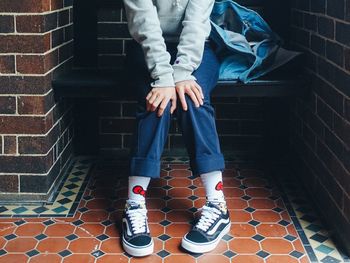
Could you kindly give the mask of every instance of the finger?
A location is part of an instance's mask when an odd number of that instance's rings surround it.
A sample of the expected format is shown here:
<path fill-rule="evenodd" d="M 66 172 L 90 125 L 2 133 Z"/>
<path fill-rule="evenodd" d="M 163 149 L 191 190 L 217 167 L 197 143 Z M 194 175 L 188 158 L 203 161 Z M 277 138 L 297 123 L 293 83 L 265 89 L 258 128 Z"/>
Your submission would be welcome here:
<path fill-rule="evenodd" d="M 169 101 L 169 99 L 165 98 L 164 98 L 161 103 L 159 107 L 158 113 L 158 117 L 162 116 L 167 105 Z"/>
<path fill-rule="evenodd" d="M 187 105 L 185 97 L 185 94 L 183 89 L 180 89 L 178 92 L 179 97 L 183 110 L 187 111 L 185 110 L 187 110 Z"/>
<path fill-rule="evenodd" d="M 159 105 L 163 99 L 164 96 L 160 95 L 161 96 L 158 96 L 154 102 L 153 102 L 151 107 L 151 111 L 155 111 L 156 109 Z"/>
<path fill-rule="evenodd" d="M 191 89 L 187 89 L 186 92 L 190 97 L 195 104 L 196 107 L 199 107 L 199 103 L 194 93 Z"/>
<path fill-rule="evenodd" d="M 158 92 L 153 92 L 152 96 L 150 97 L 149 102 L 152 104 L 157 98 L 157 97 L 161 95 L 162 94 L 156 93 Z"/>
<path fill-rule="evenodd" d="M 151 91 L 147 94 L 146 99 L 147 100 L 152 96 L 153 92 Z"/>
<path fill-rule="evenodd" d="M 193 85 L 192 90 L 194 93 L 196 97 L 200 104 L 201 105 L 203 105 L 203 102 L 202 97 L 200 91 L 195 85 L 194 87 Z"/>
<path fill-rule="evenodd" d="M 204 98 L 204 94 L 201 86 L 196 82 L 195 83 L 196 87 L 199 89 L 202 97 L 203 100 Z"/>

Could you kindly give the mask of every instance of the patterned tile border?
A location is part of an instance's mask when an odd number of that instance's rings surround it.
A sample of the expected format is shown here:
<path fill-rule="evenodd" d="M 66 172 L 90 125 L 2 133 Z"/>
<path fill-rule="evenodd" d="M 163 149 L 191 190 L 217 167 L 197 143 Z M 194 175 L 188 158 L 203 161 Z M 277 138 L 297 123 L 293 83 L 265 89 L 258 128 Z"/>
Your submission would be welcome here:
<path fill-rule="evenodd" d="M 87 156 L 77 156 L 72 161 L 67 173 L 62 180 L 54 197 L 52 202 L 48 202 L 44 204 L 36 205 L 31 205 L 27 204 L 23 205 L 0 205 L 0 218 L 7 217 L 73 217 L 82 195 L 88 182 L 89 176 L 89 172 L 96 159 L 95 157 Z"/>
<path fill-rule="evenodd" d="M 283 168 L 283 171 L 278 172 L 278 168 L 274 171 L 276 182 L 280 187 L 281 191 L 281 195 L 284 202 L 298 233 L 298 234 L 302 241 L 304 247 L 308 254 L 309 258 L 312 263 L 322 262 L 323 263 L 337 263 L 350 262 L 350 258 L 340 251 L 330 237 L 327 227 L 320 220 L 321 217 L 312 206 L 303 186 L 298 183 L 295 176 L 291 170 Z M 287 172 L 287 174 L 283 175 L 281 174 Z"/>

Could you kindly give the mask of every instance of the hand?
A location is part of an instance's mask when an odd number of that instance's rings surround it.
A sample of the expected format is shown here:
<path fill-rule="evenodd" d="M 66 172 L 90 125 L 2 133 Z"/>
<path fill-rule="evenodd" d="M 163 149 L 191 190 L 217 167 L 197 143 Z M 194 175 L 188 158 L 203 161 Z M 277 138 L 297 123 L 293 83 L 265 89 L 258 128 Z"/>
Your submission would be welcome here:
<path fill-rule="evenodd" d="M 188 94 L 195 104 L 196 107 L 200 107 L 198 106 L 203 105 L 203 101 L 204 97 L 201 86 L 194 80 L 183 80 L 185 81 L 180 81 L 176 83 L 176 87 L 175 87 L 182 105 L 183 108 L 186 112 L 187 108 L 187 104 L 185 98 L 185 93 Z"/>
<path fill-rule="evenodd" d="M 152 88 L 152 90 L 147 94 L 146 99 L 147 111 L 152 110 L 150 111 L 155 111 L 159 105 L 159 109 L 157 113 L 158 117 L 162 116 L 165 109 L 169 101 L 170 100 L 171 100 L 171 104 L 170 113 L 172 114 L 176 108 L 176 100 L 177 100 L 175 88 L 173 87 L 155 87 L 157 88 Z"/>

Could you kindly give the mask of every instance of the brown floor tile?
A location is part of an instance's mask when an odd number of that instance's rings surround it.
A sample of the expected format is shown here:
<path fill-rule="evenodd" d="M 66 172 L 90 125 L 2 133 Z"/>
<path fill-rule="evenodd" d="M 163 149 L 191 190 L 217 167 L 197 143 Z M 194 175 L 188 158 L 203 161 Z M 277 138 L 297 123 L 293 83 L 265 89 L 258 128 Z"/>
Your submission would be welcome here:
<path fill-rule="evenodd" d="M 171 209 L 188 209 L 192 207 L 193 205 L 193 201 L 188 199 L 182 198 L 181 199 L 177 198 L 178 199 L 174 199 L 167 201 L 167 207 Z"/>
<path fill-rule="evenodd" d="M 263 263 L 264 261 L 263 259 L 258 256 L 254 255 L 236 255 L 232 260 L 233 263 Z M 281 261 L 280 263 L 282 263 Z"/>
<path fill-rule="evenodd" d="M 290 256 L 280 255 L 272 255 L 270 256 L 266 259 L 266 262 L 269 263 L 279 263 L 283 262 L 284 263 L 298 263 L 298 260 Z"/>
<path fill-rule="evenodd" d="M 62 259 L 58 254 L 49 254 L 41 253 L 43 254 L 39 254 L 31 258 L 30 257 L 29 263 L 60 263 Z"/>
<path fill-rule="evenodd" d="M 286 235 L 287 235 L 287 231 L 285 227 L 278 224 L 268 224 L 262 223 L 264 224 L 261 224 L 256 227 L 257 231 L 257 233 L 263 236 L 270 237 L 282 237 Z"/>
<path fill-rule="evenodd" d="M 259 242 L 256 241 L 250 238 L 235 238 L 229 242 L 229 249 L 236 253 L 250 254 L 254 254 L 260 250 L 260 247 Z"/>
<path fill-rule="evenodd" d="M 232 223 L 231 225 L 230 234 L 235 237 L 251 237 L 255 235 L 257 233 L 255 227 L 249 224 L 242 224 Z"/>
<path fill-rule="evenodd" d="M 230 199 L 226 199 L 226 203 L 228 208 L 231 209 L 243 209 L 247 207 L 248 207 L 248 202 L 245 200 L 243 200 L 239 198 L 228 198 Z"/>
<path fill-rule="evenodd" d="M 157 222 L 158 223 L 149 223 L 149 225 L 150 231 L 153 236 L 158 236 L 164 233 L 165 227 L 161 225 Z"/>
<path fill-rule="evenodd" d="M 268 238 L 262 241 L 261 240 L 261 245 L 264 250 L 272 254 L 287 254 L 293 251 L 293 247 L 291 243 L 288 241 L 284 239 L 276 238 Z"/>
<path fill-rule="evenodd" d="M 172 224 L 167 226 L 166 229 L 166 234 L 167 234 L 172 237 L 180 237 L 182 238 L 189 230 L 190 232 L 191 226 L 187 223 L 178 223 L 174 224 L 174 223 Z"/>
<path fill-rule="evenodd" d="M 191 185 L 192 184 L 190 179 L 181 177 L 182 178 L 172 178 L 172 179 L 168 181 L 168 185 L 172 186 L 173 187 L 187 187 Z"/>
<path fill-rule="evenodd" d="M 267 189 L 263 188 L 256 188 L 252 187 L 254 188 L 249 188 L 245 190 L 246 194 L 252 197 L 253 198 L 269 198 L 267 197 L 271 196 L 271 191 Z"/>
<path fill-rule="evenodd" d="M 193 220 L 193 213 L 185 210 L 177 210 L 169 212 L 168 212 L 166 216 L 166 219 L 173 222 L 191 222 L 189 221 Z"/>
<path fill-rule="evenodd" d="M 192 172 L 188 170 L 184 169 L 175 169 L 177 170 L 173 170 L 169 172 L 169 175 L 176 178 L 181 177 L 187 177 L 192 175 Z"/>
<path fill-rule="evenodd" d="M 54 237 L 52 238 L 48 238 L 43 240 L 39 242 L 36 249 L 42 253 L 57 253 L 67 248 L 68 244 L 68 242 L 66 239 L 58 237 Z"/>
<path fill-rule="evenodd" d="M 172 197 L 173 198 L 186 198 L 192 195 L 192 190 L 188 188 L 184 187 L 175 187 L 177 188 L 173 188 L 168 191 L 168 196 Z M 197 188 L 196 190 L 198 190 Z"/>
<path fill-rule="evenodd" d="M 239 187 L 241 184 L 240 180 L 237 179 L 232 177 L 223 177 L 223 183 L 224 187 Z"/>
<path fill-rule="evenodd" d="M 93 222 L 98 223 L 108 219 L 109 215 L 109 213 L 103 210 L 91 210 L 86 212 L 81 216 L 81 220 L 82 220 L 87 223 L 88 222 Z"/>
<path fill-rule="evenodd" d="M 232 222 L 246 223 L 253 219 L 250 213 L 245 211 L 237 210 L 230 210 L 230 217 Z"/>
<path fill-rule="evenodd" d="M 208 254 L 210 255 L 201 256 L 197 261 L 199 263 L 211 263 L 216 262 L 225 263 L 229 263 L 230 261 L 230 259 L 223 255 L 212 255 Z"/>
<path fill-rule="evenodd" d="M 165 250 L 166 250 L 171 253 L 179 254 L 183 254 L 184 252 L 181 248 L 181 243 L 182 237 L 172 237 L 172 238 L 166 241 L 165 242 Z"/>
<path fill-rule="evenodd" d="M 148 210 L 154 210 L 154 209 L 158 210 L 164 207 L 166 203 L 166 201 L 162 199 L 158 198 L 147 198 L 147 200 L 146 205 Z"/>
<path fill-rule="evenodd" d="M 245 195 L 244 191 L 238 188 L 234 187 L 224 187 L 223 191 L 226 198 L 230 198 L 237 197 L 235 198 L 241 197 Z"/>
<path fill-rule="evenodd" d="M 13 263 L 26 262 L 28 261 L 28 257 L 26 255 L 20 254 L 8 254 L 1 257 L 0 258 L 0 263 Z"/>
<path fill-rule="evenodd" d="M 3 248 L 7 241 L 7 240 L 4 239 L 6 238 L 0 237 L 0 249 Z"/>
<path fill-rule="evenodd" d="M 79 226 L 79 227 L 84 229 L 84 233 L 85 232 L 87 237 L 96 236 L 103 234 L 105 232 L 105 228 L 107 228 L 103 225 L 98 223 L 85 223 Z"/>
<path fill-rule="evenodd" d="M 129 260 L 126 256 L 122 255 L 105 255 L 100 258 L 98 258 L 96 262 L 99 263 L 127 263 Z"/>
<path fill-rule="evenodd" d="M 254 198 L 250 200 L 249 199 L 248 203 L 250 207 L 257 209 L 271 209 L 275 207 L 276 207 L 276 205 L 274 201 L 270 199 L 264 198 Z"/>
<path fill-rule="evenodd" d="M 91 255 L 87 254 L 73 254 L 69 256 L 65 258 L 64 257 L 63 263 L 93 263 L 95 262 L 95 258 Z"/>
<path fill-rule="evenodd" d="M 39 223 L 25 223 L 25 224 L 18 226 L 14 232 L 16 235 L 21 236 L 35 236 L 42 233 L 44 231 L 45 227 L 43 224 Z"/>
<path fill-rule="evenodd" d="M 55 224 L 48 226 L 43 233 L 50 237 L 63 237 L 71 234 L 74 233 L 75 227 L 75 226 L 68 223 L 55 223 Z"/>
<path fill-rule="evenodd" d="M 120 237 L 120 223 L 119 221 L 117 225 L 115 225 L 113 224 L 107 227 L 106 226 L 105 234 L 111 237 Z"/>
<path fill-rule="evenodd" d="M 7 223 L 1 222 L 0 225 L 0 236 L 5 236 L 14 232 L 17 226 L 10 222 L 5 222 Z M 6 219 L 1 219 L 2 221 Z"/>
<path fill-rule="evenodd" d="M 147 262 L 148 263 L 160 263 L 162 262 L 162 258 L 155 254 L 153 254 L 148 256 L 146 257 L 148 258 L 144 257 L 140 257 L 138 258 L 134 257 L 130 258 L 130 263 L 138 262 L 143 263 Z"/>
<path fill-rule="evenodd" d="M 103 252 L 108 253 L 123 253 L 124 251 L 122 247 L 120 238 L 110 238 L 106 240 L 102 242 L 101 241 L 101 246 L 100 248 Z"/>
<path fill-rule="evenodd" d="M 199 197 L 204 198 L 205 198 L 206 194 L 205 188 L 201 187 L 202 188 L 198 188 L 193 191 L 193 194 Z"/>
<path fill-rule="evenodd" d="M 100 242 L 97 239 L 93 238 L 80 238 L 70 242 L 68 249 L 74 253 L 90 253 L 97 249 Z"/>
<path fill-rule="evenodd" d="M 38 241 L 35 239 L 31 237 L 21 237 L 8 241 L 4 248 L 6 251 L 11 252 L 26 252 L 31 250 L 34 249 L 37 244 Z"/>
<path fill-rule="evenodd" d="M 168 257 L 164 259 L 164 263 L 183 263 L 181 262 L 188 263 L 194 263 L 197 261 L 192 256 L 188 255 L 173 255 L 170 257 Z"/>
<path fill-rule="evenodd" d="M 276 223 L 282 219 L 280 215 L 276 212 L 269 210 L 257 210 L 252 213 L 253 219 L 261 222 L 265 222 Z"/>

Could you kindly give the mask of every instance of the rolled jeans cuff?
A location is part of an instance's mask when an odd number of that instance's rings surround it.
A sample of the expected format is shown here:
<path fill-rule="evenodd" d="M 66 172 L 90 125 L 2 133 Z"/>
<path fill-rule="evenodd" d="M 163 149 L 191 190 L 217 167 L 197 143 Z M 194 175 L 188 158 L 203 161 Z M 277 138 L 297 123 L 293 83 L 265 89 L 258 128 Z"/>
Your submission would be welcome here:
<path fill-rule="evenodd" d="M 130 161 L 130 176 L 142 176 L 154 178 L 159 178 L 160 176 L 160 169 L 161 171 L 160 164 L 160 160 L 151 159 L 139 157 L 132 157 Z"/>
<path fill-rule="evenodd" d="M 192 171 L 192 173 L 193 177 L 197 177 L 201 175 L 200 174 L 218 170 L 223 171 L 225 168 L 225 162 L 223 154 L 219 153 L 221 154 L 209 155 L 204 157 L 200 157 L 192 159 L 190 159 L 190 164 Z"/>

